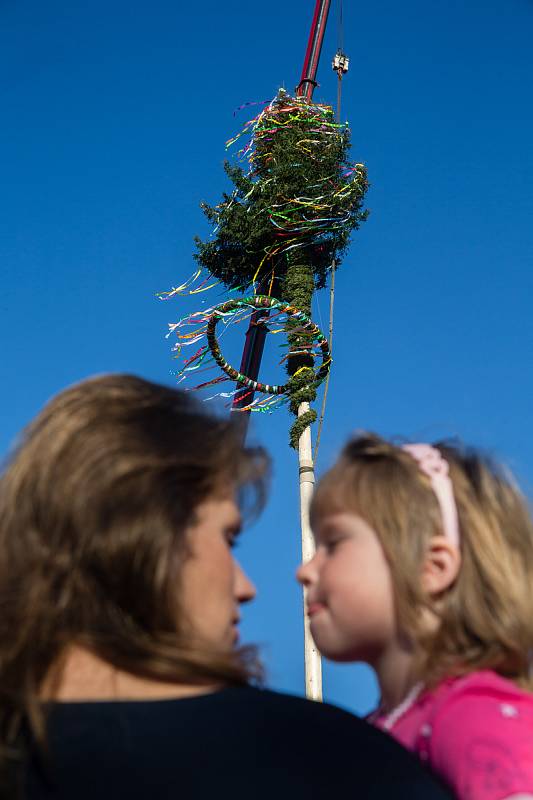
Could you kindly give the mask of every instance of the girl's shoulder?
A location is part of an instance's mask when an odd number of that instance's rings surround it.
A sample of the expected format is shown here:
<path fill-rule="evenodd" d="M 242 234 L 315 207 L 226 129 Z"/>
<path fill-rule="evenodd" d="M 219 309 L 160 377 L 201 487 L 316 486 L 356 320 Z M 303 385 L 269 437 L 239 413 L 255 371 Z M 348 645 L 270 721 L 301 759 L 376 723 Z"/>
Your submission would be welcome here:
<path fill-rule="evenodd" d="M 454 678 L 448 678 L 441 682 L 433 692 L 435 698 L 450 701 L 457 697 L 474 696 L 489 699 L 513 698 L 519 702 L 523 702 L 527 704 L 533 704 L 533 693 L 520 688 L 512 681 L 489 669 L 475 671 L 466 675 Z"/>
<path fill-rule="evenodd" d="M 489 670 L 483 670 L 458 678 L 444 681 L 432 692 L 427 695 L 426 718 L 416 746 L 421 758 L 426 761 L 449 782 L 459 797 L 470 797 L 482 800 L 499 800 L 520 793 L 533 793 L 533 694 L 521 689 L 512 682 Z"/>

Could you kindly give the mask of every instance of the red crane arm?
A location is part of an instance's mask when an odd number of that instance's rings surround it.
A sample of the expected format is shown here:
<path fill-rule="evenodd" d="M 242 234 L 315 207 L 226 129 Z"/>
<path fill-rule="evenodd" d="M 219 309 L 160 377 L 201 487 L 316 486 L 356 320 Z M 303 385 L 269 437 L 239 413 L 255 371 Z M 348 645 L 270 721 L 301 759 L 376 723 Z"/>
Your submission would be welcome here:
<path fill-rule="evenodd" d="M 317 0 L 312 23 L 305 57 L 302 72 L 301 79 L 296 91 L 297 95 L 305 97 L 309 102 L 312 98 L 313 91 L 316 85 L 316 78 L 323 40 L 330 8 L 331 0 Z"/>

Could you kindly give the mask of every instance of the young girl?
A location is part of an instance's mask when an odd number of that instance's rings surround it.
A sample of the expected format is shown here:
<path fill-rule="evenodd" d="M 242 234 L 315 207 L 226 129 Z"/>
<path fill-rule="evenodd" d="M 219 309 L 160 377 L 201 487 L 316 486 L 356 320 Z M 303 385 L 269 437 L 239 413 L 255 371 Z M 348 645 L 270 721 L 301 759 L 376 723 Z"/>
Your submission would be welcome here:
<path fill-rule="evenodd" d="M 312 560 L 299 568 L 298 578 L 306 589 L 308 614 L 315 643 L 325 656 L 339 662 L 364 661 L 374 668 L 381 690 L 381 704 L 368 719 L 420 756 L 452 789 L 460 800 L 503 800 L 533 798 L 533 693 L 532 659 L 533 649 L 533 525 L 525 502 L 509 474 L 475 452 L 447 444 L 395 446 L 372 434 L 363 434 L 352 440 L 318 486 L 310 512 L 318 550 Z"/>

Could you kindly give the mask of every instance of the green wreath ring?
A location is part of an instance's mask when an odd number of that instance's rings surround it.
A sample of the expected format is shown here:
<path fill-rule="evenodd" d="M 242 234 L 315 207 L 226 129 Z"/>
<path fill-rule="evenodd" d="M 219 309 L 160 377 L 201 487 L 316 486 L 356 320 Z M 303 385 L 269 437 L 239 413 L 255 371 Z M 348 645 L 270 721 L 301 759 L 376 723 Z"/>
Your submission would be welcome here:
<path fill-rule="evenodd" d="M 327 375 L 331 362 L 330 351 L 328 342 L 316 324 L 304 313 L 290 304 L 282 302 L 274 298 L 261 295 L 256 295 L 251 297 L 229 300 L 215 307 L 207 325 L 207 342 L 214 360 L 231 379 L 255 391 L 267 394 L 279 395 L 287 393 L 289 389 L 289 384 L 279 385 L 271 385 L 255 381 L 237 371 L 227 362 L 222 354 L 216 335 L 216 327 L 219 321 L 228 313 L 235 312 L 246 306 L 251 306 L 258 309 L 262 308 L 275 309 L 283 313 L 290 314 L 292 318 L 299 320 L 307 331 L 320 346 L 322 362 L 315 376 L 315 383 L 319 384 Z"/>

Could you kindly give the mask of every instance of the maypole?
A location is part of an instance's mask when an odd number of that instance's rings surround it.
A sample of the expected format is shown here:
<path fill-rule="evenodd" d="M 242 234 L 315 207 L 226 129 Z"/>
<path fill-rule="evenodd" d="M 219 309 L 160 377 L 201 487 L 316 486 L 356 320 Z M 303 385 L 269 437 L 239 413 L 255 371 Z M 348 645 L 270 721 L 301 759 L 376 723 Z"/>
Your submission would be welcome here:
<path fill-rule="evenodd" d="M 302 97 L 311 102 L 314 89 L 317 85 L 316 79 L 324 35 L 327 23 L 331 0 L 316 0 L 315 8 L 306 50 L 300 82 L 296 90 L 296 96 Z M 258 377 L 267 331 L 267 327 L 260 321 L 265 317 L 257 312 L 251 315 L 249 327 L 246 334 L 240 368 L 240 372 L 255 381 Z M 243 418 L 243 436 L 246 435 L 250 411 L 245 410 L 254 395 L 241 390 L 236 395 L 233 401 L 233 411 L 244 411 Z"/>
<path fill-rule="evenodd" d="M 309 561 L 315 553 L 315 544 L 310 522 L 309 511 L 315 483 L 315 471 L 312 447 L 311 426 L 307 424 L 298 439 L 300 510 L 301 546 L 303 563 Z M 317 0 L 300 82 L 296 90 L 297 95 L 311 102 L 316 82 L 316 78 L 323 40 L 330 7 L 330 0 Z M 318 701 L 322 701 L 322 667 L 321 658 L 310 631 L 309 617 L 306 612 L 307 604 L 307 588 L 303 587 L 304 647 L 305 679 L 306 697 Z M 297 413 L 299 421 L 313 420 L 309 399 L 299 402 Z"/>
<path fill-rule="evenodd" d="M 179 383 L 214 366 L 223 373 L 193 388 L 217 387 L 213 397 L 222 397 L 246 421 L 250 411 L 268 413 L 286 404 L 295 418 L 290 430 L 290 445 L 298 451 L 302 553 L 305 562 L 314 554 L 314 542 L 309 522 L 309 508 L 314 486 L 314 467 L 310 426 L 318 416 L 312 406 L 319 386 L 329 373 L 331 358 L 327 339 L 311 320 L 311 302 L 315 289 L 325 287 L 333 269 L 338 268 L 352 232 L 367 217 L 362 204 L 368 184 L 363 164 L 349 162 L 350 134 L 348 126 L 336 120 L 331 106 L 314 103 L 312 99 L 330 0 L 317 0 L 301 79 L 294 98 L 283 89 L 226 146 L 242 141 L 236 163 L 225 162 L 225 170 L 235 188 L 215 206 L 202 203 L 203 212 L 214 227 L 210 238 L 204 242 L 196 236 L 198 271 L 185 283 L 159 295 L 163 300 L 177 295 L 201 293 L 219 284 L 240 295 L 212 307 L 190 314 L 170 326 L 169 335 L 176 335 L 176 357 L 183 357 L 186 347 L 198 347 L 177 372 Z M 280 363 L 284 363 L 289 377 L 284 385 L 268 384 L 257 379 L 266 335 L 284 333 L 287 338 L 286 352 Z M 247 320 L 249 324 L 240 371 L 231 366 L 222 353 L 217 331 Z M 322 697 L 320 657 L 310 635 L 308 619 L 304 614 L 306 696 L 319 701 Z M 219 383 L 236 381 L 236 389 L 219 392 Z"/>
<path fill-rule="evenodd" d="M 309 510 L 315 482 L 315 476 L 310 422 L 314 421 L 309 400 L 312 396 L 311 391 L 310 398 L 298 403 L 297 416 L 303 430 L 298 440 L 300 510 L 301 541 L 302 557 L 304 562 L 311 559 L 315 550 L 314 541 L 309 518 Z M 311 103 L 313 95 L 326 25 L 330 8 L 331 0 L 316 0 L 315 8 L 300 80 L 295 94 Z M 321 658 L 312 638 L 306 611 L 306 590 L 304 587 L 304 638 L 305 688 L 307 697 L 316 700 L 322 700 L 322 679 Z M 266 326 L 260 321 L 260 314 L 256 312 L 252 315 L 246 337 L 241 363 L 241 373 L 249 376 L 255 381 L 258 377 L 267 330 Z M 247 401 L 245 392 L 240 391 L 236 396 L 233 403 L 234 410 L 239 410 L 246 406 Z M 249 417 L 249 411 L 244 418 L 244 431 Z"/>

